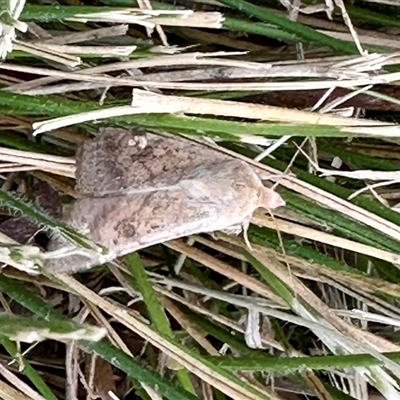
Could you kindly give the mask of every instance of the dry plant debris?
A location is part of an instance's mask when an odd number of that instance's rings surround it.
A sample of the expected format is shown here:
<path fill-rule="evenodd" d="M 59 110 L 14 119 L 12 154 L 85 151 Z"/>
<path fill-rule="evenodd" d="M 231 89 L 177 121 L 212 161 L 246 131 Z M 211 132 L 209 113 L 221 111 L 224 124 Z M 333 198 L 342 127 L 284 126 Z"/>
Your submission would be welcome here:
<path fill-rule="evenodd" d="M 0 399 L 130 400 L 135 399 L 205 400 L 400 399 L 400 311 L 399 118 L 400 104 L 399 5 L 397 1 L 289 0 L 197 0 L 124 2 L 120 0 L 46 2 L 25 0 L 0 0 L 0 196 L 2 203 L 0 218 Z"/>

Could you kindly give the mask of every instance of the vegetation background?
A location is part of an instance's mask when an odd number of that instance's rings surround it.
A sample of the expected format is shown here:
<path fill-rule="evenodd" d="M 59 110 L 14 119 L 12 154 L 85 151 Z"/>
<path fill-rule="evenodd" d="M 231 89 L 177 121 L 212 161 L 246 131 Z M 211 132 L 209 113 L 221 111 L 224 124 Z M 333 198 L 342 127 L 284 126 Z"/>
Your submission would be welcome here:
<path fill-rule="evenodd" d="M 183 0 L 158 2 L 147 0 L 57 0 L 0 0 L 0 198 L 2 202 L 0 261 L 5 266 L 0 276 L 0 399 L 101 399 L 240 400 L 279 399 L 400 399 L 400 344 L 400 272 L 399 157 L 400 3 L 395 0 L 250 0 Z M 55 254 L 46 251 L 48 236 L 56 230 L 84 250 L 88 245 L 85 237 L 61 223 L 61 204 L 74 200 L 75 148 L 102 127 L 129 127 L 212 140 L 248 162 L 256 162 L 271 175 L 270 182 L 287 204 L 269 215 L 258 211 L 248 232 L 251 248 L 247 247 L 242 237 L 198 235 L 149 248 L 76 276 L 45 274 L 40 267 Z"/>

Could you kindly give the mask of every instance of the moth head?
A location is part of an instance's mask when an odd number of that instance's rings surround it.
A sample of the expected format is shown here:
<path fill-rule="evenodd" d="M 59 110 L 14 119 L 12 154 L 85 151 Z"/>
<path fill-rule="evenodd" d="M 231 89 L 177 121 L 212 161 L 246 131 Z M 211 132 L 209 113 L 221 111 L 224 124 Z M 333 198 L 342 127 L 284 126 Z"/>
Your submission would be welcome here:
<path fill-rule="evenodd" d="M 274 209 L 283 206 L 285 206 L 285 202 L 279 194 L 273 190 L 263 186 L 261 186 L 259 190 L 259 202 L 258 206 L 268 210 L 269 209 Z"/>

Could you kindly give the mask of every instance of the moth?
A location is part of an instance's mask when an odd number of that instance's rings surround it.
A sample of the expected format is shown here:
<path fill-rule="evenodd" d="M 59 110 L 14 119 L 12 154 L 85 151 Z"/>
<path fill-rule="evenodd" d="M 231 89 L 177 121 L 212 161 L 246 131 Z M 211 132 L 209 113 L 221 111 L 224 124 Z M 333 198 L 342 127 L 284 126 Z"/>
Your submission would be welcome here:
<path fill-rule="evenodd" d="M 109 252 L 106 258 L 97 253 L 71 255 L 48 262 L 45 269 L 55 272 L 72 273 L 87 270 L 94 266 L 149 246 L 190 235 L 221 230 L 231 234 L 237 234 L 247 229 L 253 212 L 259 207 L 270 209 L 284 205 L 284 201 L 277 193 L 263 185 L 261 179 L 248 164 L 211 148 L 182 138 L 161 136 L 149 133 L 139 136 L 124 129 L 104 128 L 95 139 L 88 140 L 77 150 L 76 163 L 77 192 L 79 196 L 65 217 L 65 221 L 72 227 L 87 235 L 89 239 L 107 248 Z M 72 244 L 59 235 L 52 238 L 48 250 L 71 248 Z"/>

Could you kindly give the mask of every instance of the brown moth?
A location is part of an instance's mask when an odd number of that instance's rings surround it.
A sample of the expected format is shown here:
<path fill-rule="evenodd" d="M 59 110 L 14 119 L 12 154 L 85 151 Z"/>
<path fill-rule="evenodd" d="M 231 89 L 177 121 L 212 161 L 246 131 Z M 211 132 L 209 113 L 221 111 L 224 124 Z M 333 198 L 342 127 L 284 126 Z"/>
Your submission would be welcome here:
<path fill-rule="evenodd" d="M 86 141 L 77 152 L 76 163 L 77 190 L 80 196 L 65 217 L 67 223 L 83 233 L 93 241 L 107 248 L 109 252 L 106 257 L 96 253 L 71 255 L 53 260 L 46 265 L 46 270 L 68 273 L 83 271 L 99 264 L 146 247 L 193 234 L 214 232 L 220 230 L 237 234 L 247 229 L 253 212 L 260 207 L 271 209 L 285 204 L 277 193 L 263 186 L 261 179 L 248 164 L 210 148 L 185 139 L 164 137 L 148 133 L 141 137 L 122 129 L 105 128 L 95 139 Z M 72 247 L 70 243 L 61 236 L 55 236 L 50 241 L 49 250 Z"/>

